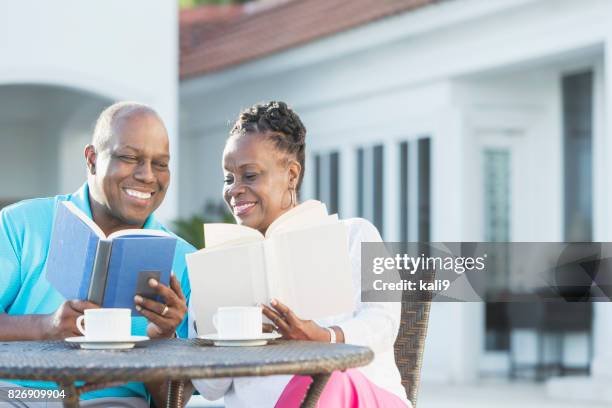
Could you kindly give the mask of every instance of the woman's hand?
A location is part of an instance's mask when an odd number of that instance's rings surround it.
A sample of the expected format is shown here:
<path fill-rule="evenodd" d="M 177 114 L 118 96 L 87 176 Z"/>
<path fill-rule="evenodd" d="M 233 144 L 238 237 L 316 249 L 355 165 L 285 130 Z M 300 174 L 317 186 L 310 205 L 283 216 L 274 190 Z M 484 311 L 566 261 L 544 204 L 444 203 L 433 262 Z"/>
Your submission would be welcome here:
<path fill-rule="evenodd" d="M 271 320 L 274 324 L 264 323 L 264 332 L 270 332 L 275 330 L 282 334 L 283 338 L 297 340 L 305 340 L 325 342 L 330 342 L 330 334 L 327 329 L 321 327 L 311 320 L 303 320 L 299 318 L 285 305 L 275 299 L 269 304 L 273 307 L 263 305 L 262 313 Z"/>
<path fill-rule="evenodd" d="M 154 279 L 149 279 L 149 285 L 156 290 L 159 295 L 164 299 L 165 303 L 160 303 L 137 295 L 134 299 L 136 304 L 136 309 L 149 320 L 147 331 L 147 335 L 151 338 L 169 338 L 173 337 L 177 328 L 181 323 L 187 311 L 187 302 L 177 278 L 172 274 L 170 280 L 170 287 L 165 286 Z"/>

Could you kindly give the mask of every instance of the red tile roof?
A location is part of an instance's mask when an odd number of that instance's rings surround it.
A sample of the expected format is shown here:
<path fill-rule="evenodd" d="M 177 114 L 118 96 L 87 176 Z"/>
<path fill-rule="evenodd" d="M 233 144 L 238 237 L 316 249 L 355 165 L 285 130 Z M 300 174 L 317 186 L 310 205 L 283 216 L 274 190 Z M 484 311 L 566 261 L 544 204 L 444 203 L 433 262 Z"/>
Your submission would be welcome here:
<path fill-rule="evenodd" d="M 206 6 L 180 11 L 180 77 L 184 79 L 208 73 L 262 57 L 389 16 L 421 7 L 441 0 L 270 0 L 231 6 Z"/>

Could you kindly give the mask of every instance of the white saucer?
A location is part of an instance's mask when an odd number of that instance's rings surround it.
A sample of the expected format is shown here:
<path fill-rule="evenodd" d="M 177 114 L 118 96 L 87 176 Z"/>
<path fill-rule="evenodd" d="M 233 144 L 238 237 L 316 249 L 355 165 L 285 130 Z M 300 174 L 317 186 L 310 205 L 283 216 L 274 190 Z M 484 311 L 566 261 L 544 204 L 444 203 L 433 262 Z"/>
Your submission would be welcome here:
<path fill-rule="evenodd" d="M 201 339 L 213 341 L 216 346 L 242 347 L 247 346 L 259 346 L 267 344 L 268 340 L 273 340 L 281 337 L 281 334 L 277 333 L 262 333 L 261 335 L 254 338 L 220 338 L 217 333 L 198 336 L 198 338 Z"/>
<path fill-rule="evenodd" d="M 134 347 L 135 343 L 149 340 L 149 337 L 145 336 L 132 336 L 126 339 L 106 340 L 87 339 L 85 336 L 79 336 L 77 337 L 69 337 L 64 340 L 70 343 L 79 343 L 82 349 L 130 349 Z"/>

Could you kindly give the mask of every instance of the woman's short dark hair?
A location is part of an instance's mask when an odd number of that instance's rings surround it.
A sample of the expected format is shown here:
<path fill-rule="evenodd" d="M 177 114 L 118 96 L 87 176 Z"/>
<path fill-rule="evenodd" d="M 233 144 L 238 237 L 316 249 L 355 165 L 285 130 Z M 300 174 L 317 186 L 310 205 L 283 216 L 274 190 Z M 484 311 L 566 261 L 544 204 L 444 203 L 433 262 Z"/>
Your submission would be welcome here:
<path fill-rule="evenodd" d="M 305 168 L 305 141 L 306 129 L 298 115 L 283 102 L 277 101 L 272 101 L 267 103 L 259 103 L 241 112 L 230 133 L 230 137 L 238 134 L 257 133 L 266 133 L 274 143 L 277 149 L 290 155 L 294 156 L 296 161 L 301 165 L 301 172 L 295 189 L 299 191 L 303 179 Z"/>

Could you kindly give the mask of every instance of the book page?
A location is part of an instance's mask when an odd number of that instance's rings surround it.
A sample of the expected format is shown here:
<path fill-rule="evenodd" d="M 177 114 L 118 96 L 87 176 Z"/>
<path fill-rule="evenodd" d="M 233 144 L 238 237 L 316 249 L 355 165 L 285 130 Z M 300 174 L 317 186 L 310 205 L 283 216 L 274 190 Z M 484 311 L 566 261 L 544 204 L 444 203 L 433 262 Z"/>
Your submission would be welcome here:
<path fill-rule="evenodd" d="M 324 217 L 319 216 L 309 217 L 307 213 L 304 217 L 294 217 L 279 225 L 277 227 L 269 237 L 276 235 L 282 234 L 287 232 L 311 228 L 317 226 L 332 224 L 338 222 L 337 214 L 327 215 Z"/>
<path fill-rule="evenodd" d="M 186 256 L 189 278 L 191 286 L 191 296 L 190 301 L 196 316 L 199 335 L 216 333 L 212 319 L 218 308 L 225 306 L 253 306 L 259 303 L 265 303 L 270 299 L 267 290 L 264 269 L 264 258 L 262 244 L 256 243 L 237 247 L 204 249 Z"/>
<path fill-rule="evenodd" d="M 145 236 L 168 237 L 172 237 L 172 235 L 162 230 L 144 229 L 126 229 L 124 230 L 120 230 L 113 233 L 108 236 L 109 240 L 120 237 L 124 237 L 132 235 L 135 236 Z"/>
<path fill-rule="evenodd" d="M 354 294 L 349 255 L 347 229 L 342 223 L 334 223 L 275 235 L 266 242 L 269 262 L 268 276 L 275 284 L 271 285 L 272 291 L 271 296 L 288 305 L 301 319 L 316 319 L 352 311 L 354 307 Z"/>
<path fill-rule="evenodd" d="M 284 272 L 286 266 L 280 263 L 280 259 L 276 254 L 278 249 L 273 241 L 267 238 L 263 243 L 265 266 L 265 278 L 268 292 L 270 296 L 266 301 L 269 302 L 274 298 L 278 299 L 290 307 L 293 296 L 292 284 L 290 274 Z"/>
<path fill-rule="evenodd" d="M 269 237 L 275 234 L 297 229 L 302 228 L 306 228 L 321 224 L 327 223 L 328 217 L 326 205 L 316 200 L 309 200 L 288 211 L 279 217 L 271 224 L 266 232 L 266 237 Z"/>
<path fill-rule="evenodd" d="M 61 204 L 65 206 L 68 210 L 76 216 L 93 231 L 97 235 L 101 238 L 106 238 L 105 234 L 98 225 L 73 203 L 69 201 L 63 201 Z"/>
<path fill-rule="evenodd" d="M 240 225 L 220 223 L 211 223 L 209 224 L 204 224 L 204 233 L 205 247 L 210 248 L 225 245 L 223 246 L 239 245 L 251 242 L 257 242 L 263 240 L 263 235 L 255 229 Z"/>
<path fill-rule="evenodd" d="M 130 235 L 149 236 L 158 236 L 169 237 L 172 235 L 162 230 L 138 229 L 127 229 L 114 232 L 107 237 L 100 227 L 80 209 L 73 203 L 68 201 L 61 202 L 64 205 L 97 235 L 103 239 L 111 240 L 117 237 Z"/>

